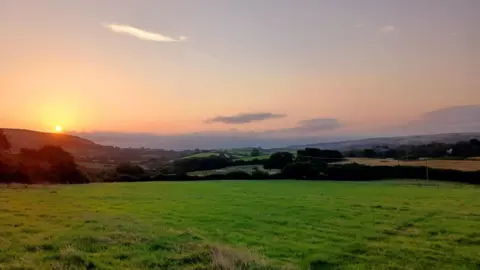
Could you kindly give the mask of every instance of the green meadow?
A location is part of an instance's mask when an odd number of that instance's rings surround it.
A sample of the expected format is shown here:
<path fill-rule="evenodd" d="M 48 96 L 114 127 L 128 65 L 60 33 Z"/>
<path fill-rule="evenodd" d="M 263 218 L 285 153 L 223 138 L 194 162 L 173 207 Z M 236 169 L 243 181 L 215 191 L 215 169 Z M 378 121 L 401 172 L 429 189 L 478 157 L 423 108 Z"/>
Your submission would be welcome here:
<path fill-rule="evenodd" d="M 480 269 L 480 189 L 474 186 L 432 182 L 399 181 L 363 182 L 271 181 L 152 182 L 75 185 L 35 186 L 14 185 L 0 187 L 0 269 Z"/>

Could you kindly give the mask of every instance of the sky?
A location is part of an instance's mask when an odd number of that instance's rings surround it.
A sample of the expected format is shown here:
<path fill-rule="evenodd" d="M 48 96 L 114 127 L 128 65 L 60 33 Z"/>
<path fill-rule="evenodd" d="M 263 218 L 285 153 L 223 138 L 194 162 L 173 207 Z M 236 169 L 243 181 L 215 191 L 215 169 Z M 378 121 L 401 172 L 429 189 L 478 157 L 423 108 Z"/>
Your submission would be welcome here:
<path fill-rule="evenodd" d="M 69 132 L 79 134 L 154 134 L 162 136 L 201 134 L 242 134 L 246 136 L 327 138 L 392 134 L 459 131 L 458 126 L 446 128 L 459 117 L 466 122 L 461 131 L 480 131 L 480 82 L 478 78 L 480 64 L 480 0 L 424 0 L 420 1 L 388 0 L 261 0 L 200 0 L 196 1 L 124 0 L 0 0 L 0 126 L 53 132 L 57 124 Z M 456 118 L 442 117 L 431 123 L 430 113 L 452 112 Z M 449 124 L 441 121 L 446 118 L 450 119 Z"/>

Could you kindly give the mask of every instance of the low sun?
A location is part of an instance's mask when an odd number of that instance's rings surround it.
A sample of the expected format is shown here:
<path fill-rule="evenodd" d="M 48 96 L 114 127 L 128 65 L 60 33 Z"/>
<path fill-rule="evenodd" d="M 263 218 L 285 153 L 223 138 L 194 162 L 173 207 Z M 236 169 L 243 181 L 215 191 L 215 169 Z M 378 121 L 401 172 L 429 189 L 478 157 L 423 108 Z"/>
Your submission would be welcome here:
<path fill-rule="evenodd" d="M 61 130 L 63 130 L 61 126 L 57 125 L 55 128 L 55 131 L 59 133 L 63 131 Z"/>

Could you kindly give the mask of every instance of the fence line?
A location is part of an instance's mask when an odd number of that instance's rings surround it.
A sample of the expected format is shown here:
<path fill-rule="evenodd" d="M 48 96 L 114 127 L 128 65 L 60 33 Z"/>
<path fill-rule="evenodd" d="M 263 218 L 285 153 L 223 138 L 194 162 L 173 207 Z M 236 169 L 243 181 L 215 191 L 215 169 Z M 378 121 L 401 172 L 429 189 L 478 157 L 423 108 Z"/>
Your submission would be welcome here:
<path fill-rule="evenodd" d="M 464 171 L 480 171 L 480 159 L 456 159 L 434 158 L 423 158 L 412 160 L 405 159 L 379 158 L 352 157 L 338 158 L 310 157 L 308 157 L 313 159 L 324 160 L 332 165 L 337 164 L 351 164 L 355 163 L 363 165 L 376 166 L 406 166 L 425 167 L 425 175 L 424 179 L 429 180 L 430 178 L 430 169 L 448 169 Z"/>

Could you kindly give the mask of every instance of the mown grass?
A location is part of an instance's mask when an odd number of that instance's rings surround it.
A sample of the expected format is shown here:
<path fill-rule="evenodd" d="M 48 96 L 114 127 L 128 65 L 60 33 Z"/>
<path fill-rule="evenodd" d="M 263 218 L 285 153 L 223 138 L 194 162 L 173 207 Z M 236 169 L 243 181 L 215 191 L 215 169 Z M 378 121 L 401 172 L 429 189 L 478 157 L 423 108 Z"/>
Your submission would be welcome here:
<path fill-rule="evenodd" d="M 179 182 L 121 183 L 60 186 L 3 186 L 0 190 L 0 269 L 283 269 L 478 269 L 480 265 L 480 191 L 477 187 L 430 182 L 397 181 L 371 182 L 240 181 L 208 181 L 204 182 Z"/>

